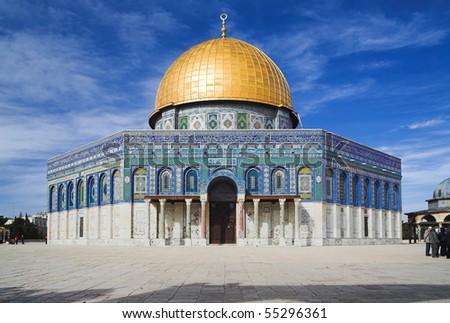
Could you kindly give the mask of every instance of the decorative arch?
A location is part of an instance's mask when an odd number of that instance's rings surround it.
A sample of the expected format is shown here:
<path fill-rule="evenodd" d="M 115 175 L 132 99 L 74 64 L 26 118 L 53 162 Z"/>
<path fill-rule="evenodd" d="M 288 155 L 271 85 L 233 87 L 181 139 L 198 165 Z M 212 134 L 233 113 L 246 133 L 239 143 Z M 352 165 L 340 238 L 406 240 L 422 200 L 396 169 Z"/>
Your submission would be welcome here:
<path fill-rule="evenodd" d="M 339 201 L 341 204 L 345 204 L 347 203 L 348 189 L 348 178 L 346 173 L 345 172 L 341 172 L 339 176 Z"/>
<path fill-rule="evenodd" d="M 392 194 L 392 209 L 396 211 L 400 209 L 400 200 L 399 187 L 396 183 L 393 187 Z"/>
<path fill-rule="evenodd" d="M 202 182 L 201 189 L 202 192 L 207 192 L 209 185 L 217 179 L 215 178 L 224 177 L 228 178 L 233 181 L 236 186 L 238 190 L 238 194 L 244 194 L 245 192 L 245 182 L 241 182 L 234 173 L 230 170 L 226 168 L 219 168 L 214 171 L 208 178 L 205 182 Z"/>
<path fill-rule="evenodd" d="M 81 179 L 78 181 L 77 188 L 77 208 L 84 207 L 86 204 L 86 200 L 85 196 L 86 192 L 85 182 Z"/>
<path fill-rule="evenodd" d="M 49 211 L 51 212 L 56 210 L 57 208 L 57 195 L 55 186 L 51 186 L 49 192 Z"/>
<path fill-rule="evenodd" d="M 66 195 L 65 188 L 64 184 L 60 184 L 58 188 L 58 203 L 57 210 L 60 211 L 64 210 L 66 205 Z"/>
<path fill-rule="evenodd" d="M 286 171 L 282 168 L 277 168 L 273 171 L 272 176 L 272 193 L 275 194 L 285 194 L 286 192 Z"/>
<path fill-rule="evenodd" d="M 380 182 L 377 180 L 374 185 L 374 198 L 375 208 L 380 209 L 381 207 L 381 189 Z"/>
<path fill-rule="evenodd" d="M 68 209 L 72 209 L 75 207 L 76 201 L 75 196 L 75 192 L 74 185 L 72 181 L 71 180 L 68 184 L 67 189 L 67 199 Z"/>
<path fill-rule="evenodd" d="M 424 215 L 421 219 L 420 222 L 436 222 L 436 218 L 432 215 L 430 214 L 426 214 L 428 215 Z"/>
<path fill-rule="evenodd" d="M 107 177 L 105 173 L 103 173 L 100 175 L 99 182 L 99 200 L 102 205 L 108 201 L 108 184 Z"/>
<path fill-rule="evenodd" d="M 167 168 L 162 170 L 161 171 L 159 175 L 159 194 L 169 194 L 172 192 L 172 188 L 173 184 L 172 181 L 173 179 L 172 170 Z"/>
<path fill-rule="evenodd" d="M 370 182 L 368 178 L 365 178 L 363 182 L 362 183 L 362 205 L 367 208 L 368 207 L 370 206 Z"/>
<path fill-rule="evenodd" d="M 326 179 L 325 183 L 326 187 L 325 189 L 326 195 L 326 199 L 330 201 L 332 201 L 334 197 L 334 184 L 333 186 L 334 179 L 333 181 L 334 176 L 334 172 L 331 168 L 327 168 L 325 174 L 326 172 Z"/>
<path fill-rule="evenodd" d="M 95 179 L 94 176 L 92 176 L 88 178 L 87 193 L 87 201 L 88 207 L 91 207 L 96 205 L 97 197 L 97 191 L 95 183 Z"/>
<path fill-rule="evenodd" d="M 352 204 L 356 206 L 359 204 L 359 197 L 358 199 L 359 191 L 359 179 L 358 175 L 354 175 L 352 179 Z"/>
<path fill-rule="evenodd" d="M 298 174 L 298 193 L 301 194 L 312 194 L 312 176 L 313 172 L 310 168 L 305 166 L 305 167 L 300 168 Z"/>
<path fill-rule="evenodd" d="M 260 177 L 259 174 L 259 170 L 255 168 L 252 168 L 247 171 L 246 178 L 246 191 L 250 193 L 257 193 L 260 191 L 259 187 L 259 181 Z"/>
<path fill-rule="evenodd" d="M 121 199 L 122 188 L 121 179 L 121 174 L 119 170 L 114 170 L 112 174 L 111 181 L 112 182 L 110 192 L 111 190 L 111 201 L 114 202 L 119 202 Z"/>
<path fill-rule="evenodd" d="M 198 191 L 198 172 L 195 168 L 191 168 L 187 170 L 185 174 L 185 192 L 188 193 L 197 193 Z"/>
<path fill-rule="evenodd" d="M 448 215 L 444 218 L 444 222 L 450 222 L 450 214 Z"/>
<path fill-rule="evenodd" d="M 134 197 L 137 198 L 141 198 L 148 193 L 148 172 L 143 168 L 137 168 L 133 173 L 133 187 Z"/>
<path fill-rule="evenodd" d="M 387 183 L 385 183 L 383 187 L 383 203 L 382 208 L 384 209 L 388 209 L 389 205 L 389 184 Z"/>

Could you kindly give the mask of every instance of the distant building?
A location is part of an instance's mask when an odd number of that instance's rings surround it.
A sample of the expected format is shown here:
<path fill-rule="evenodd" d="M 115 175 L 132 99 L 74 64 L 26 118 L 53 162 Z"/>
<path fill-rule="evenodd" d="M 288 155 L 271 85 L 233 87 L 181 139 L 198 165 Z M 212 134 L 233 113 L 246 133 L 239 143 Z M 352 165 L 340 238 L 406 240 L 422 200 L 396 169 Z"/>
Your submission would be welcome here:
<path fill-rule="evenodd" d="M 29 218 L 31 218 L 31 222 L 35 224 L 37 227 L 38 231 L 41 236 L 43 236 L 47 234 L 47 215 L 44 213 L 39 213 L 34 215 L 33 215 Z"/>
<path fill-rule="evenodd" d="M 408 222 L 412 227 L 416 226 L 437 226 L 450 226 L 450 177 L 437 185 L 433 193 L 433 198 L 425 201 L 428 202 L 428 209 L 406 213 L 405 213 L 408 217 Z"/>

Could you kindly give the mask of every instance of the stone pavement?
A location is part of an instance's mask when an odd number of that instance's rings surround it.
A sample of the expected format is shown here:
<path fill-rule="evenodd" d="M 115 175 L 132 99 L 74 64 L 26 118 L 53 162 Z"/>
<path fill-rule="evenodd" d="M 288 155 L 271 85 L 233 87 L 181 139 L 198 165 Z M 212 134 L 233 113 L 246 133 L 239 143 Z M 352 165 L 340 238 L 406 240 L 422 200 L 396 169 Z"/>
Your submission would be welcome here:
<path fill-rule="evenodd" d="M 190 247 L 160 247 L 67 246 L 31 243 L 17 246 L 0 245 L 0 302 L 183 302 L 415 302 L 450 302 L 450 259 L 441 258 L 435 259 L 424 256 L 424 245 L 407 245 L 316 247 L 247 247 L 225 246 Z"/>

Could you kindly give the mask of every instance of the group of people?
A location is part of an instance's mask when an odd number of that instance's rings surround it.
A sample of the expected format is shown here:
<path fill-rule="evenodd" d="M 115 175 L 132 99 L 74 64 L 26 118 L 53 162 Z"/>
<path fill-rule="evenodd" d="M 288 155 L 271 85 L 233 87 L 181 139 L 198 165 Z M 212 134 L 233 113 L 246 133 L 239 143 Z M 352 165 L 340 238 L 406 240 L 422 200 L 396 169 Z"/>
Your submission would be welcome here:
<path fill-rule="evenodd" d="M 426 256 L 432 256 L 432 258 L 437 258 L 440 256 L 446 256 L 447 259 L 450 259 L 450 235 L 447 228 L 441 228 L 439 232 L 439 227 L 432 228 L 431 226 L 427 228 L 424 234 L 424 240 L 426 244 Z M 431 254 L 429 253 L 431 248 Z"/>

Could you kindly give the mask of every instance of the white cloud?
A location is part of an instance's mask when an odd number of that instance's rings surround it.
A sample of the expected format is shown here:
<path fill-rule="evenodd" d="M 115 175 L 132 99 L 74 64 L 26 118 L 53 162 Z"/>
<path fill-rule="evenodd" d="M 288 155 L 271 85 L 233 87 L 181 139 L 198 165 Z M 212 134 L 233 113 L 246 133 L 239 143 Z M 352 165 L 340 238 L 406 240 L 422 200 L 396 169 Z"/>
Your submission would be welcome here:
<path fill-rule="evenodd" d="M 415 122 L 409 125 L 408 126 L 409 129 L 415 129 L 433 127 L 445 123 L 445 120 L 443 119 L 433 119 L 429 120 L 420 122 Z"/>

